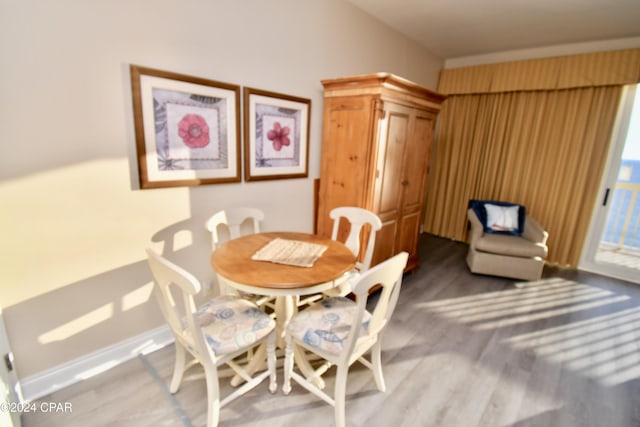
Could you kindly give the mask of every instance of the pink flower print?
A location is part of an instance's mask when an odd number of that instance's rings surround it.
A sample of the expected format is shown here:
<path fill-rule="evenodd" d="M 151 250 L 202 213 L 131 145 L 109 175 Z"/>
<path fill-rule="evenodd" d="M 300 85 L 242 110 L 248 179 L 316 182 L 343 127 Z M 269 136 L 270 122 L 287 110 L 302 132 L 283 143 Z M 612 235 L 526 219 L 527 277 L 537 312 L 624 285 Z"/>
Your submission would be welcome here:
<path fill-rule="evenodd" d="M 282 127 L 279 122 L 275 122 L 272 130 L 267 133 L 267 138 L 272 141 L 273 147 L 276 151 L 280 151 L 283 146 L 290 146 L 290 140 L 288 136 L 290 132 L 290 128 L 288 126 Z"/>
<path fill-rule="evenodd" d="M 191 148 L 201 148 L 207 146 L 210 142 L 208 125 L 203 117 L 197 114 L 186 114 L 180 121 L 178 125 L 178 134 L 186 145 Z"/>

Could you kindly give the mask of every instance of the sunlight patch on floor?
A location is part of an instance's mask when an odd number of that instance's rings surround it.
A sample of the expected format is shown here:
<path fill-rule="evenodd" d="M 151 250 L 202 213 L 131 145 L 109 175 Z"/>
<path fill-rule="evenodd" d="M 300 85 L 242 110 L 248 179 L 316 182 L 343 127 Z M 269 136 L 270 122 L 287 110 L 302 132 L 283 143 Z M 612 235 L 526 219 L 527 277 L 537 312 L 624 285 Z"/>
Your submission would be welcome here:
<path fill-rule="evenodd" d="M 549 324 L 553 323 L 552 319 L 570 315 L 570 323 L 505 338 L 502 342 L 518 350 L 532 352 L 555 364 L 561 364 L 569 369 L 586 375 L 607 386 L 611 386 L 635 379 L 640 378 L 640 307 L 621 309 L 608 313 L 608 306 L 629 301 L 630 296 L 597 287 L 562 279 L 548 279 L 539 281 L 519 283 L 512 289 L 457 298 L 445 299 L 422 304 L 424 308 L 449 320 L 469 325 L 472 329 L 485 331 L 516 326 L 529 322 L 549 319 Z"/>

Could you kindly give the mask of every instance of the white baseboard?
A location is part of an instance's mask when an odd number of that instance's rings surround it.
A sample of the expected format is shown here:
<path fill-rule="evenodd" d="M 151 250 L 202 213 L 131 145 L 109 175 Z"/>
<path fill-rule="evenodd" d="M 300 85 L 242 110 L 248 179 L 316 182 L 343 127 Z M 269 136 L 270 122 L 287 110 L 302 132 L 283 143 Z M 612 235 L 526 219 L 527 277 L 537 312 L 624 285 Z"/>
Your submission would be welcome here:
<path fill-rule="evenodd" d="M 89 354 L 22 379 L 20 384 L 24 401 L 33 401 L 77 382 L 91 377 L 129 360 L 140 354 L 146 354 L 159 349 L 173 342 L 173 337 L 168 326 L 163 326 L 147 332 Z"/>

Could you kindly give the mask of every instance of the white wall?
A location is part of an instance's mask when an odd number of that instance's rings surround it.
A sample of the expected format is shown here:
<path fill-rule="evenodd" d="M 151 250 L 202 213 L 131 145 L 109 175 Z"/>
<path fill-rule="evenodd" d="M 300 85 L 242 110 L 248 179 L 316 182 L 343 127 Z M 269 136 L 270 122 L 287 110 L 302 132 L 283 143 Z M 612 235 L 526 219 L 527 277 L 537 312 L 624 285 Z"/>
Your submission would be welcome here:
<path fill-rule="evenodd" d="M 0 299 L 20 378 L 29 376 L 159 326 L 163 323 L 151 294 L 150 276 L 144 258 L 144 247 L 155 247 L 205 280 L 210 278 L 208 237 L 203 225 L 208 216 L 223 207 L 253 205 L 266 211 L 265 229 L 312 231 L 313 180 L 319 176 L 322 114 L 322 79 L 382 71 L 392 72 L 435 90 L 442 60 L 342 0 L 56 0 L 0 0 L 0 236 L 0 268 L 4 275 L 0 285 Z M 312 99 L 309 178 L 301 179 L 150 190 L 137 190 L 128 64 L 140 65 Z"/>

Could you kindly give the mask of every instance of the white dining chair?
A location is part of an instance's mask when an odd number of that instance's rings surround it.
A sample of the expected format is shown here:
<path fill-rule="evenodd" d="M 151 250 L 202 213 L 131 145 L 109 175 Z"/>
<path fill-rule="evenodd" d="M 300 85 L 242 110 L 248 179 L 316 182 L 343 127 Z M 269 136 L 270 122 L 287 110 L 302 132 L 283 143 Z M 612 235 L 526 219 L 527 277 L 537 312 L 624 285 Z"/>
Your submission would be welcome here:
<path fill-rule="evenodd" d="M 216 213 L 209 218 L 206 223 L 206 228 L 211 232 L 212 248 L 215 251 L 224 240 L 221 237 L 219 227 L 222 226 L 226 227 L 228 231 L 228 238 L 233 239 L 249 233 L 257 233 L 261 232 L 261 223 L 264 219 L 265 215 L 261 210 L 254 208 L 238 207 L 240 208 L 230 208 L 222 210 Z"/>
<path fill-rule="evenodd" d="M 351 251 L 356 257 L 355 269 L 348 273 L 346 280 L 338 287 L 329 290 L 323 293 L 329 296 L 335 296 L 339 295 L 344 296 L 351 292 L 351 288 L 360 274 L 369 269 L 371 265 L 375 244 L 376 235 L 377 231 L 381 229 L 382 223 L 379 217 L 374 213 L 368 210 L 357 207 L 338 207 L 330 211 L 330 218 L 334 219 L 331 240 L 339 240 L 340 223 L 342 218 L 348 221 L 350 225 L 349 233 L 343 242 Z M 365 247 L 362 250 L 364 253 L 361 258 L 361 243 L 364 239 L 363 232 L 368 224 L 369 232 Z"/>
<path fill-rule="evenodd" d="M 154 279 L 154 292 L 157 297 L 162 312 L 170 328 L 175 340 L 176 358 L 170 389 L 172 394 L 178 391 L 185 372 L 199 363 L 204 369 L 207 391 L 207 427 L 213 427 L 218 425 L 220 410 L 224 406 L 257 386 L 268 377 L 270 378 L 269 390 L 273 394 L 277 389 L 275 367 L 275 321 L 250 301 L 231 295 L 223 295 L 209 300 L 197 308 L 193 297 L 201 291 L 201 285 L 193 275 L 149 249 L 147 253 L 148 263 Z M 236 359 L 262 343 L 267 345 L 267 369 L 252 377 Z M 236 374 L 241 376 L 246 382 L 221 400 L 218 376 L 218 367 L 227 364 Z M 193 358 L 188 364 L 187 355 Z"/>
<path fill-rule="evenodd" d="M 326 402 L 334 407 L 335 427 L 344 427 L 346 422 L 345 410 L 347 377 L 349 368 L 355 361 L 359 361 L 372 371 L 378 390 L 385 392 L 385 385 L 381 363 L 381 350 L 382 334 L 395 308 L 400 290 L 403 272 L 408 260 L 408 252 L 401 253 L 369 269 L 360 276 L 352 291 L 355 296 L 355 301 L 341 296 L 333 297 L 316 302 L 292 317 L 285 334 L 285 355 L 283 392 L 288 395 L 291 391 L 291 379 Z M 310 376 L 304 377 L 294 370 L 294 345 L 316 355 L 325 360 Z M 337 366 L 333 397 L 322 390 L 313 383 L 333 365 Z M 370 289 L 378 285 L 382 286 L 380 294 L 371 311 L 366 310 Z M 363 356 L 370 351 L 370 360 Z"/>
<path fill-rule="evenodd" d="M 214 251 L 223 243 L 227 240 L 222 238 L 220 232 L 222 227 L 227 228 L 228 239 L 233 239 L 252 233 L 257 233 L 261 232 L 261 223 L 264 219 L 264 213 L 257 208 L 239 207 L 225 209 L 216 213 L 209 218 L 206 223 L 206 227 L 211 234 L 212 250 Z M 242 296 L 250 299 L 262 308 L 268 307 L 272 310 L 275 309 L 275 297 L 242 293 Z M 223 282 L 218 284 L 221 293 L 238 293 L 225 286 Z"/>

